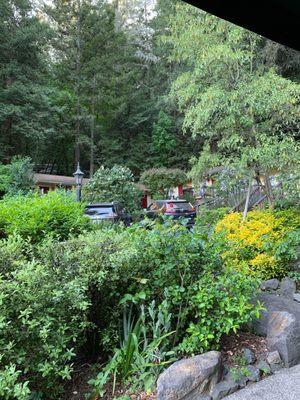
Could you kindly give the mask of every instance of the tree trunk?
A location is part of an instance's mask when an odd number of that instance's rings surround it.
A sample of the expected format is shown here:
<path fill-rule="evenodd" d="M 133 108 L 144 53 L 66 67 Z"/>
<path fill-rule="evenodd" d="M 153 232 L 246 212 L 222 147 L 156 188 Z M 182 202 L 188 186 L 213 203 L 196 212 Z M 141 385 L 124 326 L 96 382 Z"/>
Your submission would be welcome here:
<path fill-rule="evenodd" d="M 274 204 L 274 196 L 272 187 L 269 176 L 267 175 L 266 175 L 263 177 L 264 181 L 264 190 L 266 195 L 268 199 L 269 207 L 272 208 L 273 208 Z"/>
<path fill-rule="evenodd" d="M 77 0 L 77 13 L 76 36 L 76 84 L 75 91 L 77 100 L 76 109 L 75 140 L 75 168 L 80 160 L 80 125 L 81 113 L 80 90 L 80 83 L 81 61 L 81 45 L 80 41 L 81 31 L 81 0 Z"/>
<path fill-rule="evenodd" d="M 92 94 L 91 113 L 91 121 L 90 140 L 90 178 L 92 178 L 94 173 L 94 145 L 95 125 L 95 89 L 96 83 L 95 78 L 94 76 L 93 83 Z"/>

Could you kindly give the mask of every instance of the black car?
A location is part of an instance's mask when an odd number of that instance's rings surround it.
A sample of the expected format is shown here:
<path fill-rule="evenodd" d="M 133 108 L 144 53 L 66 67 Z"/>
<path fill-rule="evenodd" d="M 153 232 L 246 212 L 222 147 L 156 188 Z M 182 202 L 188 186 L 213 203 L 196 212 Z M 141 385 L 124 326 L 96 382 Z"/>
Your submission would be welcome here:
<path fill-rule="evenodd" d="M 118 203 L 112 202 L 114 203 L 101 203 L 91 204 L 86 206 L 85 213 L 93 222 L 97 223 L 106 220 L 114 222 L 123 222 L 127 227 L 132 221 L 132 217 L 127 214 L 122 206 Z"/>
<path fill-rule="evenodd" d="M 190 226 L 194 224 L 196 216 L 196 211 L 192 204 L 185 200 L 175 200 L 172 199 L 168 200 L 157 200 L 150 204 L 147 209 L 146 214 L 149 218 L 153 219 L 161 215 L 169 216 L 175 219 L 184 218 L 188 219 L 188 225 Z"/>

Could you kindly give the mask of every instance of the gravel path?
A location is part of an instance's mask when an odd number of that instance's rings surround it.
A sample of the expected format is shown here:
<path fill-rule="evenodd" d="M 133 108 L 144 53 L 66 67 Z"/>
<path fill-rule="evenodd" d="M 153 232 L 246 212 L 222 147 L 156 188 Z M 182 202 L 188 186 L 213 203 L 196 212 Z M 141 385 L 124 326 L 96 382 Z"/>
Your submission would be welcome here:
<path fill-rule="evenodd" d="M 251 385 L 231 395 L 224 398 L 223 400 L 300 400 L 300 365 L 287 369 L 282 369 L 275 374 L 257 383 Z"/>

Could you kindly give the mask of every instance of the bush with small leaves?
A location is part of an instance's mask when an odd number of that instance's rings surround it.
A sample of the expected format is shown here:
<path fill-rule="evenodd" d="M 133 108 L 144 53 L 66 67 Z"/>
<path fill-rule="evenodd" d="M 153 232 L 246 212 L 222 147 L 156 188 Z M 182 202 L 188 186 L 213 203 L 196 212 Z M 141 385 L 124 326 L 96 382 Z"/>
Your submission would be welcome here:
<path fill-rule="evenodd" d="M 33 242 L 39 242 L 48 235 L 59 237 L 61 239 L 65 239 L 69 237 L 80 233 L 86 230 L 91 230 L 92 228 L 87 217 L 83 214 L 84 204 L 77 203 L 73 194 L 65 191 L 55 191 L 43 196 L 37 194 L 21 195 L 10 197 L 6 197 L 0 201 L 0 236 L 5 238 L 13 234 L 17 234 L 25 239 L 29 239 Z"/>

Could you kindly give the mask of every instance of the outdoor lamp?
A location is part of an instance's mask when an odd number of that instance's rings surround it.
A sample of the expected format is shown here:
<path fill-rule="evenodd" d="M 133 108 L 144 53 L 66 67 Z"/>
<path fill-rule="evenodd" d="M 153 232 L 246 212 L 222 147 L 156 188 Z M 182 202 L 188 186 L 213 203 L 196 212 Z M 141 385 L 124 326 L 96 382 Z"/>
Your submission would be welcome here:
<path fill-rule="evenodd" d="M 77 168 L 77 170 L 72 174 L 74 175 L 77 188 L 76 187 L 77 201 L 81 201 L 81 188 L 83 180 L 84 173 L 80 170 L 80 166 L 78 161 Z"/>

